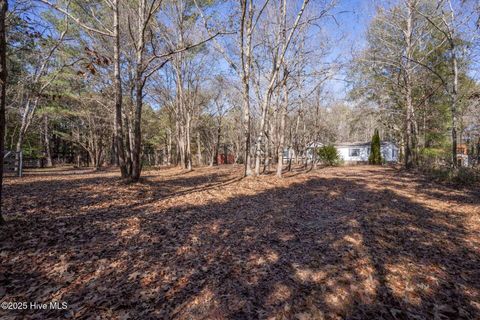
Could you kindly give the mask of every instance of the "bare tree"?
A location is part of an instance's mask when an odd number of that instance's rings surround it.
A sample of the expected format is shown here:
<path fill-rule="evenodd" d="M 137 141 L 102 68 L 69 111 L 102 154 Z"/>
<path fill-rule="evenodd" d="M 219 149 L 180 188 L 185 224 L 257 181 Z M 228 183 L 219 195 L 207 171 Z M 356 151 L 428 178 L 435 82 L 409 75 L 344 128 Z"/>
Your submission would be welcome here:
<path fill-rule="evenodd" d="M 250 110 L 250 83 L 252 59 L 252 46 L 253 28 L 254 6 L 252 0 L 240 0 L 241 9 L 240 30 L 240 51 L 242 68 L 241 69 L 243 104 L 243 116 L 245 155 L 244 159 L 245 163 L 245 170 L 244 175 L 248 176 L 252 175 L 251 165 L 250 142 L 251 123 Z"/>
<path fill-rule="evenodd" d="M 141 170 L 141 136 L 141 121 L 143 102 L 143 90 L 148 77 L 152 74 L 152 70 L 148 75 L 144 75 L 150 63 L 152 63 L 156 57 L 155 56 L 151 59 L 145 62 L 145 56 L 146 36 L 150 22 L 162 3 L 161 0 L 155 0 L 151 1 L 143 0 L 137 0 L 138 14 L 134 16 L 137 20 L 137 31 L 136 36 L 131 34 L 136 54 L 135 77 L 135 110 L 133 134 L 133 147 L 131 151 L 132 159 L 132 168 L 130 178 L 134 181 L 139 181 Z M 153 69 L 157 70 L 163 66 L 166 62 Z M 130 21 L 129 19 L 129 28 L 131 31 Z"/>
<path fill-rule="evenodd" d="M 407 17 L 406 18 L 406 29 L 403 30 L 405 38 L 405 54 L 406 58 L 404 66 L 405 103 L 406 105 L 406 136 L 405 159 L 405 168 L 412 168 L 416 162 L 416 134 L 414 122 L 415 113 L 412 98 L 412 75 L 414 70 L 412 66 L 414 47 L 413 31 L 414 19 L 414 13 L 416 8 L 417 2 L 416 0 L 406 0 Z"/>
<path fill-rule="evenodd" d="M 123 99 L 120 54 L 120 30 L 119 21 L 120 9 L 119 0 L 112 0 L 111 7 L 113 11 L 113 31 L 111 35 L 114 41 L 114 50 L 113 57 L 114 71 L 113 75 L 114 77 L 115 99 L 115 107 L 114 136 L 116 147 L 117 156 L 122 178 L 127 178 L 128 174 L 128 170 L 126 164 L 125 151 L 123 139 L 122 105 Z"/>
<path fill-rule="evenodd" d="M 256 175 L 260 174 L 260 164 L 261 152 L 264 136 L 265 128 L 267 120 L 266 118 L 268 113 L 267 111 L 269 107 L 272 94 L 277 80 L 277 76 L 281 66 L 284 64 L 285 56 L 295 33 L 299 25 L 301 19 L 309 0 L 304 0 L 300 9 L 296 16 L 293 25 L 289 28 L 289 32 L 287 36 L 287 5 L 286 1 L 282 1 L 280 7 L 281 16 L 277 38 L 279 42 L 272 47 L 281 48 L 281 50 L 275 50 L 273 56 L 273 61 L 267 87 L 266 87 L 261 109 L 261 119 L 259 132 L 256 144 L 255 163 L 255 173 Z"/>

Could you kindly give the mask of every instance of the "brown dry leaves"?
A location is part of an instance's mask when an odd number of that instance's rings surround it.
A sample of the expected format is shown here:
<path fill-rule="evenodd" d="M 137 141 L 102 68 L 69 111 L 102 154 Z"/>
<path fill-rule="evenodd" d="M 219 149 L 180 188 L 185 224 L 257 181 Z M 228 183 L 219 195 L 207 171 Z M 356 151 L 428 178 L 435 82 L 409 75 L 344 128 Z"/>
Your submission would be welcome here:
<path fill-rule="evenodd" d="M 9 225 L 0 229 L 0 301 L 48 302 L 54 300 L 68 302 L 68 310 L 26 311 L 0 310 L 0 316 L 7 319 L 84 318 L 113 319 L 369 319 L 479 319 L 480 309 L 480 195 L 479 190 L 458 190 L 430 183 L 417 176 L 390 168 L 360 167 L 322 169 L 315 172 L 293 171 L 280 180 L 271 176 L 241 179 L 241 167 L 223 166 L 217 168 L 202 168 L 186 173 L 174 168 L 147 172 L 142 182 L 130 185 L 122 183 L 115 172 L 56 172 L 6 180 L 4 209 Z"/>

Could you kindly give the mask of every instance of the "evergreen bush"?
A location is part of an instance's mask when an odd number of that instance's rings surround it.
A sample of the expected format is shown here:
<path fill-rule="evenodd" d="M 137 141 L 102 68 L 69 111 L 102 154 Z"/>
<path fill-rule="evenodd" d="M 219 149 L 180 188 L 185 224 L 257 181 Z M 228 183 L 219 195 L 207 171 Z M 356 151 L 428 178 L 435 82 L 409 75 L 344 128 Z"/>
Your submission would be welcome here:
<path fill-rule="evenodd" d="M 340 164 L 340 156 L 335 146 L 331 145 L 327 145 L 322 147 L 317 150 L 317 153 L 321 162 L 324 164 L 328 166 L 335 166 Z"/>
<path fill-rule="evenodd" d="M 371 143 L 371 146 L 369 158 L 369 164 L 376 165 L 381 165 L 382 163 L 381 151 L 380 138 L 378 130 L 379 129 L 375 129 L 374 135 L 373 135 Z"/>

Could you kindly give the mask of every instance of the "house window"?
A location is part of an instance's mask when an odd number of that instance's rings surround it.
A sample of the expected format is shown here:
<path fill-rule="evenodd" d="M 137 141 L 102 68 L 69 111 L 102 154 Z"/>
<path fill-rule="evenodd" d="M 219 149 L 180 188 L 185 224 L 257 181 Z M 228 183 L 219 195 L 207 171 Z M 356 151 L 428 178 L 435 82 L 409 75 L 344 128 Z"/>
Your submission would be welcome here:
<path fill-rule="evenodd" d="M 352 157 L 359 157 L 360 155 L 360 149 L 356 148 L 354 149 L 349 149 L 349 156 Z"/>

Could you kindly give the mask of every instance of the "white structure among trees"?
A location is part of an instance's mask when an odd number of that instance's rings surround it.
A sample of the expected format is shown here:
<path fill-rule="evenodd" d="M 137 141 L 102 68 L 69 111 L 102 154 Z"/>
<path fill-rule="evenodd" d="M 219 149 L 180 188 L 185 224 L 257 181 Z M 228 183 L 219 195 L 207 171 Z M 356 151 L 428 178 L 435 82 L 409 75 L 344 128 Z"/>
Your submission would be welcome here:
<path fill-rule="evenodd" d="M 370 154 L 371 142 L 357 142 L 355 143 L 340 143 L 335 145 L 342 160 L 348 163 L 367 162 Z M 382 160 L 386 162 L 398 162 L 399 154 L 399 149 L 394 143 L 390 142 L 381 142 L 381 150 Z"/>

